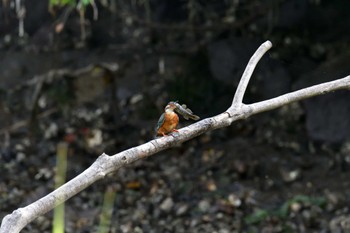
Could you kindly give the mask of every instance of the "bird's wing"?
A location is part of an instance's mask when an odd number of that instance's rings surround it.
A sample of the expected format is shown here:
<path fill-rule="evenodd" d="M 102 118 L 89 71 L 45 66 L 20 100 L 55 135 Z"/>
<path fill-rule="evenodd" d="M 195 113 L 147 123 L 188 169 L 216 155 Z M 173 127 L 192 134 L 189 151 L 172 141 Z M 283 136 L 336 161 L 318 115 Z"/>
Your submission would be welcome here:
<path fill-rule="evenodd" d="M 156 129 L 157 132 L 158 130 L 163 124 L 165 120 L 165 113 L 163 113 L 160 117 L 157 124 Z"/>

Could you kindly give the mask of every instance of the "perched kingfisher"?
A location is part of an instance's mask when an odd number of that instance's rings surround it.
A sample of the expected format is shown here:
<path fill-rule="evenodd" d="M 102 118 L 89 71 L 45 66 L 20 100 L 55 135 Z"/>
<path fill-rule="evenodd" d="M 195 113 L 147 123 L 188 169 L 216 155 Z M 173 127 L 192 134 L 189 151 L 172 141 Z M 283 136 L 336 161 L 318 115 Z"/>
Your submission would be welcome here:
<path fill-rule="evenodd" d="M 165 108 L 165 111 L 161 116 L 158 121 L 156 128 L 156 136 L 165 136 L 170 133 L 175 131 L 176 132 L 177 132 L 176 128 L 178 124 L 179 120 L 179 118 L 177 114 L 174 111 L 177 107 L 175 103 L 173 102 L 169 102 Z"/>

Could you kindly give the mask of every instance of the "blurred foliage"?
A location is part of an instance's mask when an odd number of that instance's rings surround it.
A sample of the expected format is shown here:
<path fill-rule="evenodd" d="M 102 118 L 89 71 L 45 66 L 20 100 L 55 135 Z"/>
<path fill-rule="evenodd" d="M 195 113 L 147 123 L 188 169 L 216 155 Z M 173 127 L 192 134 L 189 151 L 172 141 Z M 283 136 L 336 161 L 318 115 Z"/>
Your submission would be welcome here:
<path fill-rule="evenodd" d="M 65 183 L 66 179 L 67 164 L 68 144 L 63 142 L 57 145 L 56 166 L 55 185 L 55 189 L 56 189 Z M 66 204 L 62 203 L 60 204 L 54 208 L 54 212 L 52 228 L 52 232 L 55 233 L 62 233 L 64 232 L 65 222 L 64 215 L 65 217 L 65 205 Z"/>
<path fill-rule="evenodd" d="M 117 27 L 120 36 L 130 36 L 140 40 L 144 43 L 164 42 L 169 43 L 186 39 L 197 40 L 199 45 L 204 41 L 215 36 L 215 33 L 223 30 L 235 28 L 236 20 L 241 13 L 245 13 L 246 9 L 240 12 L 239 1 L 225 1 L 221 2 L 192 0 L 188 1 L 162 1 L 140 0 L 131 1 L 127 0 L 114 1 L 102 0 L 48 0 L 48 10 L 51 14 L 57 20 L 56 33 L 60 33 L 67 24 L 74 27 L 74 21 L 69 21 L 69 18 L 73 18 L 77 16 L 71 13 L 74 8 L 78 11 L 81 25 L 88 29 L 92 26 L 85 23 L 84 19 L 90 19 L 92 11 L 94 21 L 97 20 L 99 15 L 105 19 L 110 18 L 114 21 L 108 23 L 101 21 L 100 22 L 105 25 L 103 30 L 98 29 L 100 35 L 107 37 L 117 35 L 114 31 Z M 8 0 L 11 4 L 24 9 L 28 12 L 37 13 L 34 8 L 28 7 L 21 1 Z M 176 46 L 172 46 L 168 49 L 180 49 Z M 109 29 L 114 33 L 111 34 L 105 33 Z M 19 12 L 13 12 L 17 17 L 19 17 Z M 23 16 L 22 18 L 25 22 L 28 16 Z M 103 38 L 99 40 L 108 40 L 108 38 Z M 87 39 L 84 35 L 82 39 Z M 132 45 L 132 40 L 128 42 Z M 88 33 L 88 31 L 80 33 Z M 175 33 L 180 31 L 182 33 Z"/>
<path fill-rule="evenodd" d="M 110 186 L 108 186 L 105 191 L 104 196 L 103 204 L 100 216 L 100 222 L 99 226 L 98 233 L 108 233 L 110 229 L 112 216 L 113 215 L 114 205 L 113 205 L 116 198 L 116 190 L 114 187 Z"/>
<path fill-rule="evenodd" d="M 296 195 L 291 199 L 287 201 L 281 206 L 277 209 L 273 210 L 262 209 L 258 209 L 252 214 L 247 216 L 244 220 L 246 224 L 257 224 L 265 220 L 269 217 L 276 217 L 280 219 L 284 219 L 287 218 L 291 210 L 291 206 L 296 203 L 301 205 L 302 207 L 306 206 L 310 206 L 312 205 L 320 207 L 324 207 L 326 203 L 326 199 L 323 197 L 312 197 L 304 195 Z"/>
<path fill-rule="evenodd" d="M 81 5 L 86 6 L 90 4 L 93 0 L 49 0 L 49 4 L 52 6 L 56 6 L 61 7 L 68 5 L 74 5 L 83 4 Z"/>

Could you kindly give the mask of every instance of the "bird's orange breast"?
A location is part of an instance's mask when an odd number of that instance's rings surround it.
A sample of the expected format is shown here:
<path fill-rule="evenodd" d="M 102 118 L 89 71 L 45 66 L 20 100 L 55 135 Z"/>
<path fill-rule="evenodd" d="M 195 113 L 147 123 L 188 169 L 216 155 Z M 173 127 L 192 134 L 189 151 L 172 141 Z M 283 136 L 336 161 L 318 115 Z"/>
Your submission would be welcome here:
<path fill-rule="evenodd" d="M 160 134 L 165 133 L 163 134 L 167 134 L 173 131 L 177 127 L 179 120 L 179 118 L 177 114 L 173 112 L 169 113 L 165 113 L 165 119 L 163 125 L 159 128 L 158 133 Z"/>
<path fill-rule="evenodd" d="M 164 121 L 165 128 L 169 129 L 170 131 L 174 129 L 175 129 L 178 124 L 179 120 L 178 115 L 175 113 L 167 113 L 169 114 L 165 114 L 165 123 Z"/>

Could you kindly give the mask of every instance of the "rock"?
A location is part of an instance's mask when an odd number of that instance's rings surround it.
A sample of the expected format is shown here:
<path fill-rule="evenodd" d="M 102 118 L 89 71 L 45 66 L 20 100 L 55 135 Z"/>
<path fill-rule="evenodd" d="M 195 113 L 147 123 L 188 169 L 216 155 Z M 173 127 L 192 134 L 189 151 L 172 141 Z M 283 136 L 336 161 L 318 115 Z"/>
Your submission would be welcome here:
<path fill-rule="evenodd" d="M 305 101 L 305 105 L 307 116 L 306 120 L 307 128 L 308 132 L 312 139 L 334 143 L 343 141 L 350 136 L 350 103 L 349 101 L 350 97 L 350 93 L 343 91 L 338 91 L 337 93 L 333 93 L 325 96 L 318 97 Z"/>
<path fill-rule="evenodd" d="M 174 205 L 173 199 L 170 197 L 168 197 L 161 203 L 160 208 L 160 209 L 166 212 L 170 212 L 172 209 Z"/>
<path fill-rule="evenodd" d="M 221 229 L 220 228 L 219 233 L 230 233 L 230 230 L 226 229 Z"/>
<path fill-rule="evenodd" d="M 292 212 L 297 213 L 302 209 L 302 204 L 298 202 L 293 202 L 292 204 L 291 202 L 290 208 Z"/>
<path fill-rule="evenodd" d="M 346 198 L 344 194 L 344 193 L 337 191 L 325 190 L 324 193 L 327 200 L 327 204 L 326 209 L 329 211 L 333 211 L 336 209 L 341 208 L 344 206 L 346 206 Z"/>
<path fill-rule="evenodd" d="M 350 216 L 348 215 L 343 215 L 335 217 L 330 221 L 329 226 L 331 233 L 346 232 L 350 232 Z"/>
<path fill-rule="evenodd" d="M 336 91 L 336 92 L 313 98 L 303 101 L 303 103 L 306 113 L 306 124 L 308 133 L 311 139 L 321 141 L 333 143 L 339 143 L 350 137 L 350 91 Z M 350 53 L 337 57 L 321 65 L 315 70 L 302 76 L 295 86 L 297 90 L 303 88 L 344 77 L 350 73 L 350 68 L 347 63 L 350 59 Z"/>
<path fill-rule="evenodd" d="M 228 196 L 228 200 L 231 205 L 235 207 L 240 207 L 242 203 L 241 199 L 236 195 L 232 193 Z"/>
<path fill-rule="evenodd" d="M 201 200 L 198 204 L 198 208 L 199 208 L 201 212 L 205 213 L 209 211 L 210 207 L 210 202 L 208 200 L 205 199 Z"/>
<path fill-rule="evenodd" d="M 243 66 L 243 61 L 248 59 L 244 52 L 246 46 L 240 45 L 242 46 L 235 45 L 234 41 L 230 40 L 221 40 L 212 43 L 208 45 L 208 52 L 210 68 L 213 77 L 228 84 L 232 83 L 236 81 L 234 78 L 238 72 L 242 70 Z M 252 51 L 252 48 L 248 49 Z M 242 58 L 241 56 L 245 56 Z"/>
<path fill-rule="evenodd" d="M 291 167 L 285 166 L 281 166 L 280 171 L 281 176 L 283 180 L 283 181 L 288 183 L 293 182 L 299 178 L 301 177 L 301 170 L 298 168 Z"/>
<path fill-rule="evenodd" d="M 181 216 L 185 214 L 188 210 L 188 205 L 186 204 L 182 204 L 179 206 L 178 207 L 176 211 L 176 215 L 178 216 Z"/>
<path fill-rule="evenodd" d="M 257 68 L 256 75 L 256 79 L 252 79 L 252 87 L 256 86 L 256 92 L 257 98 L 260 98 L 262 100 L 269 99 L 287 93 L 291 90 L 291 78 L 285 67 L 280 63 L 274 60 L 262 60 L 261 64 Z"/>

